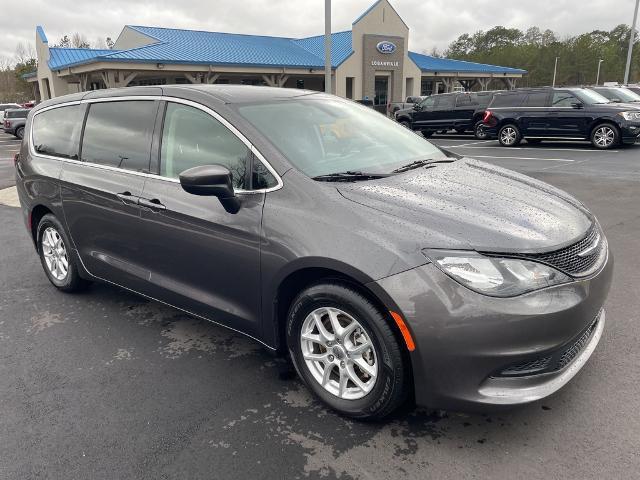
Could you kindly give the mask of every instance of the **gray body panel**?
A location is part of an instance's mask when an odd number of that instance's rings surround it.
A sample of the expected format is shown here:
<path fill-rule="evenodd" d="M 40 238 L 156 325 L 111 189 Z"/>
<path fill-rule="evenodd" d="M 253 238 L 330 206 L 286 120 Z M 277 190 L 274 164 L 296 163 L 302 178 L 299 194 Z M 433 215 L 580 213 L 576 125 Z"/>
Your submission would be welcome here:
<path fill-rule="evenodd" d="M 83 277 L 102 279 L 245 333 L 272 348 L 281 348 L 283 317 L 277 313 L 280 288 L 292 274 L 318 268 L 349 278 L 374 295 L 382 308 L 401 312 L 418 346 L 411 355 L 418 403 L 483 403 L 474 384 L 513 354 L 528 356 L 540 349 L 556 348 L 572 337 L 602 306 L 611 278 L 611 261 L 594 277 L 508 299 L 493 299 L 466 289 L 436 269 L 421 251 L 426 248 L 466 249 L 488 252 L 532 253 L 556 250 L 582 238 L 596 220 L 582 204 L 564 192 L 536 180 L 471 159 L 417 169 L 383 179 L 353 183 L 317 182 L 300 173 L 271 143 L 236 113 L 232 103 L 310 94 L 299 90 L 213 86 L 127 88 L 62 97 L 39 105 L 29 116 L 17 172 L 18 190 L 27 226 L 36 207 L 46 207 L 65 222 L 81 263 Z M 32 116 L 42 109 L 60 103 L 120 96 L 149 96 L 181 98 L 212 109 L 242 133 L 282 179 L 282 185 L 268 191 L 239 193 L 240 209 L 234 213 L 226 210 L 217 198 L 189 194 L 175 181 L 156 176 L 158 148 L 156 130 L 149 175 L 38 155 L 29 147 Z M 153 208 L 136 203 L 135 197 L 158 202 L 163 208 Z M 536 325 L 545 325 L 543 336 L 535 336 Z"/>

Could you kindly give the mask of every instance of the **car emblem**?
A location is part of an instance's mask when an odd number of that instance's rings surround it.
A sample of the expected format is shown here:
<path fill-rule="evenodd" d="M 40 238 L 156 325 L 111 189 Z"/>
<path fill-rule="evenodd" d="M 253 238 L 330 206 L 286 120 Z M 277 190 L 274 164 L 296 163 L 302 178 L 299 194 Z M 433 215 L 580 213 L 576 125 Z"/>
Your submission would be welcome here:
<path fill-rule="evenodd" d="M 376 49 L 381 53 L 386 54 L 391 54 L 395 52 L 397 47 L 394 43 L 387 41 L 381 41 L 376 45 Z"/>
<path fill-rule="evenodd" d="M 583 258 L 588 256 L 594 253 L 596 250 L 600 242 L 601 238 L 600 234 L 598 233 L 597 232 L 594 240 L 591 245 L 583 250 L 577 254 L 577 256 Z"/>

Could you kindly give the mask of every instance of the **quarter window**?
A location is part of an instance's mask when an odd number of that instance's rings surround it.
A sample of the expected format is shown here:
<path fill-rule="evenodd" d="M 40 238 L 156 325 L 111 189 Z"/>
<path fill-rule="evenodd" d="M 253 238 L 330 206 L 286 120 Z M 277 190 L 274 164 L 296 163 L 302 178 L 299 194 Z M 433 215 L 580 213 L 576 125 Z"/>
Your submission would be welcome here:
<path fill-rule="evenodd" d="M 200 109 L 170 102 L 167 106 L 162 137 L 160 175 L 171 178 L 178 178 L 179 174 L 185 170 L 197 166 L 218 164 L 227 167 L 232 174 L 233 187 L 239 189 L 249 189 L 247 172 L 250 167 L 251 155 L 249 148 L 232 132 L 215 118 Z M 264 177 L 259 173 L 256 179 Z"/>
<path fill-rule="evenodd" d="M 555 107 L 559 107 L 568 108 L 572 107 L 572 104 L 578 102 L 577 98 L 568 92 L 554 92 L 552 106 Z"/>
<path fill-rule="evenodd" d="M 70 106 L 58 107 L 36 114 L 33 119 L 33 136 L 32 140 L 35 151 L 40 154 L 56 156 L 64 158 L 78 159 L 78 143 L 82 124 L 81 105 L 72 105 Z"/>
<path fill-rule="evenodd" d="M 83 136 L 81 155 L 83 161 L 136 171 L 148 172 L 149 168 L 152 137 L 157 109 L 157 103 L 153 101 L 111 101 L 91 104 L 89 110 Z"/>
<path fill-rule="evenodd" d="M 528 95 L 528 97 L 524 105 L 526 107 L 545 107 L 547 104 L 547 92 L 533 92 Z"/>

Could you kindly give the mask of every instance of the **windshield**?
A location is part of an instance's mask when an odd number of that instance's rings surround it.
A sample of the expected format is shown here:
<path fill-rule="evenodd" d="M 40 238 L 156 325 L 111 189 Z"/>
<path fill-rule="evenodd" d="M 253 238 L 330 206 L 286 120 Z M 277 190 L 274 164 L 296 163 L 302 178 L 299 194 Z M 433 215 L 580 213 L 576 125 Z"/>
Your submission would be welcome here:
<path fill-rule="evenodd" d="M 640 102 L 640 95 L 625 88 L 614 87 L 616 88 L 599 89 L 596 91 L 611 100 L 617 101 L 628 102 Z"/>
<path fill-rule="evenodd" d="M 307 97 L 259 104 L 243 104 L 238 107 L 239 113 L 267 137 L 294 166 L 310 177 L 346 172 L 361 172 L 385 174 L 391 173 L 397 168 L 418 160 L 448 158 L 446 154 L 422 137 L 372 109 L 350 101 L 323 97 L 315 99 Z"/>
<path fill-rule="evenodd" d="M 604 96 L 592 90 L 584 89 L 571 91 L 584 103 L 588 105 L 599 104 L 603 104 L 610 103 L 610 100 Z"/>

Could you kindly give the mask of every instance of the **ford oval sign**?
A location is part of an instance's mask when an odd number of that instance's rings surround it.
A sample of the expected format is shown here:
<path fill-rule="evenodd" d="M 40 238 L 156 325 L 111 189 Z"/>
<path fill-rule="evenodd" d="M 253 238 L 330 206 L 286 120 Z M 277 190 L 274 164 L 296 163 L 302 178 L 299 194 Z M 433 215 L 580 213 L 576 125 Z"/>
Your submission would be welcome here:
<path fill-rule="evenodd" d="M 380 53 L 385 54 L 391 54 L 395 52 L 397 47 L 394 43 L 387 41 L 380 41 L 376 46 L 377 49 Z"/>

